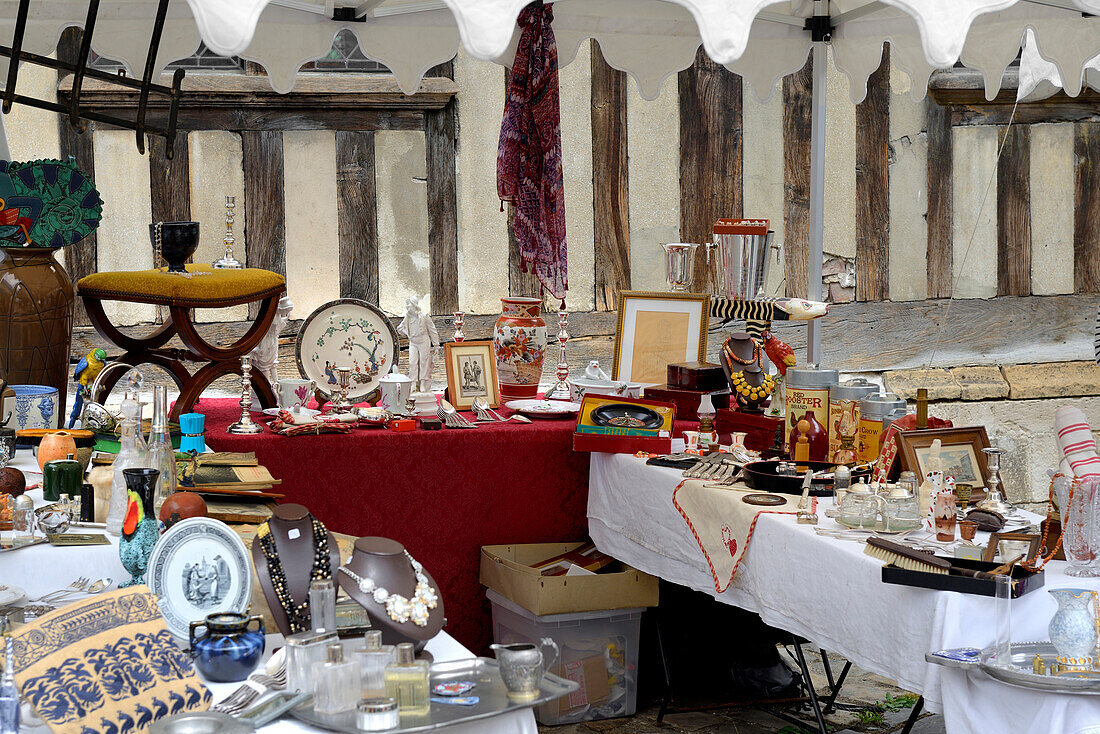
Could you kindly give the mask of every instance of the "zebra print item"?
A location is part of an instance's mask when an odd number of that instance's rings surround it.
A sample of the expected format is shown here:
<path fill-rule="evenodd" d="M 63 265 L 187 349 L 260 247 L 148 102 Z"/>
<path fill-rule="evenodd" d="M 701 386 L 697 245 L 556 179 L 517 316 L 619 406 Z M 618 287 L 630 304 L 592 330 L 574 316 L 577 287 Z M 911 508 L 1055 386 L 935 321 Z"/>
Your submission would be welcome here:
<path fill-rule="evenodd" d="M 755 339 L 760 340 L 762 332 L 769 327 L 773 319 L 778 318 L 782 319 L 786 318 L 787 314 L 776 309 L 774 300 L 770 299 L 753 300 L 731 299 L 719 297 L 711 297 L 711 316 L 720 319 L 725 323 L 736 319 L 745 320 L 745 332 Z"/>
<path fill-rule="evenodd" d="M 1095 338 L 1094 341 L 1094 355 L 1098 364 L 1100 364 L 1100 307 L 1098 307 L 1096 323 L 1094 333 Z"/>

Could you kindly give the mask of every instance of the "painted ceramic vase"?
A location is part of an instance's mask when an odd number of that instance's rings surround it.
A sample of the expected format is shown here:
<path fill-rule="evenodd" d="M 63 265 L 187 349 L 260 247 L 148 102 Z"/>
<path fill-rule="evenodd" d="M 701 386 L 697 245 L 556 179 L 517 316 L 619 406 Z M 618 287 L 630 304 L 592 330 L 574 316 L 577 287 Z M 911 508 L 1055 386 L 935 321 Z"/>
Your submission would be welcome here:
<path fill-rule="evenodd" d="M 1058 603 L 1058 609 L 1049 624 L 1048 629 L 1050 640 L 1058 652 L 1058 661 L 1068 666 L 1087 666 L 1094 652 L 1097 640 L 1097 633 L 1094 619 L 1089 610 L 1094 598 L 1094 592 L 1088 589 L 1074 588 L 1048 590 Z"/>
<path fill-rule="evenodd" d="M 498 375 L 499 391 L 501 401 L 536 398 L 547 346 L 547 331 L 545 322 L 541 316 L 542 300 L 536 298 L 506 297 L 501 299 L 503 312 L 496 322 L 493 340 Z"/>
<path fill-rule="evenodd" d="M 36 456 L 40 469 L 43 469 L 46 463 L 56 460 L 66 459 L 69 455 L 75 456 L 77 452 L 76 444 L 72 435 L 66 431 L 60 431 L 43 436 L 37 449 Z"/>
<path fill-rule="evenodd" d="M 131 579 L 118 585 L 122 588 L 145 583 L 145 578 L 149 557 L 159 537 L 159 521 L 153 510 L 153 503 L 155 488 L 160 474 L 159 470 L 146 468 L 130 468 L 122 470 L 127 489 L 127 505 L 119 545 L 119 554 L 122 565 L 132 575 Z"/>
<path fill-rule="evenodd" d="M 217 682 L 235 682 L 245 680 L 260 662 L 265 646 L 265 632 L 262 617 L 232 612 L 209 614 L 203 621 L 191 622 L 189 634 L 191 653 L 195 666 L 206 680 Z"/>
<path fill-rule="evenodd" d="M 45 385 L 29 385 L 12 385 L 11 388 L 15 394 L 15 402 L 14 417 L 16 430 L 35 429 L 51 429 L 56 427 L 59 402 L 59 393 L 56 387 Z M 0 314 L 0 328 L 3 328 L 3 316 Z M 0 278 L 4 273 L 0 272 Z"/>
<path fill-rule="evenodd" d="M 69 378 L 69 357 L 74 314 L 74 292 L 71 280 L 64 269 L 54 258 L 55 249 L 42 247 L 24 248 L 3 247 L 0 262 L 0 372 L 9 383 L 47 385 L 58 389 L 55 406 L 64 406 Z M 47 424 L 21 425 L 17 428 L 56 427 L 56 422 L 47 420 Z"/>

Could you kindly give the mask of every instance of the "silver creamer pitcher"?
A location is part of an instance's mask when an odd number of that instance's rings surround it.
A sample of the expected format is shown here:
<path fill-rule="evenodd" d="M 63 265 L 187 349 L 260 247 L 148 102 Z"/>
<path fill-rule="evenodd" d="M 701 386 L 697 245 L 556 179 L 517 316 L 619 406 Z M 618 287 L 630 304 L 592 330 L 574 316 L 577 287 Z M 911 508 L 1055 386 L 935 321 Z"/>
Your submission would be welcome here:
<path fill-rule="evenodd" d="M 503 644 L 494 644 L 490 646 L 496 655 L 501 675 L 507 689 L 509 697 L 518 700 L 532 699 L 538 696 L 540 683 L 545 671 L 558 659 L 559 647 L 550 637 L 541 638 L 540 645 L 529 643 Z M 553 655 L 548 659 L 544 658 L 541 648 L 551 647 Z"/>

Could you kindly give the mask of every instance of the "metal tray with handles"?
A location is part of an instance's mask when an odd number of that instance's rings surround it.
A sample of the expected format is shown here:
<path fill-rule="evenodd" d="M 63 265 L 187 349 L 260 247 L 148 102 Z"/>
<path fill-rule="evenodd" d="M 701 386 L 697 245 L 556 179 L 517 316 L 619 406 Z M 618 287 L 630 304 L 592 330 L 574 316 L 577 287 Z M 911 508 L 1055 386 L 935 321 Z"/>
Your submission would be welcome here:
<path fill-rule="evenodd" d="M 1048 668 L 1057 659 L 1057 651 L 1050 642 L 1012 643 L 1011 650 L 1012 667 L 999 667 L 992 662 L 993 650 L 988 648 L 982 653 L 980 667 L 982 671 L 994 678 L 1011 685 L 1052 692 L 1071 694 L 1100 695 L 1100 672 L 1070 673 L 1058 675 L 1039 675 L 1032 672 L 1032 661 L 1037 654 L 1043 659 Z"/>
<path fill-rule="evenodd" d="M 461 680 L 475 683 L 475 687 L 463 696 L 478 696 L 479 702 L 472 706 L 437 703 L 432 701 L 429 714 L 417 716 L 402 715 L 398 728 L 388 730 L 390 734 L 408 734 L 430 730 L 458 723 L 490 718 L 501 714 L 533 707 L 565 696 L 579 689 L 579 684 L 549 673 L 542 677 L 539 695 L 534 699 L 518 701 L 509 698 L 496 661 L 488 658 L 470 658 L 463 660 L 432 664 L 430 672 L 430 687 L 449 681 Z M 312 702 L 291 710 L 292 715 L 299 720 L 327 730 L 358 734 L 355 711 L 332 715 L 317 714 L 313 709 Z"/>

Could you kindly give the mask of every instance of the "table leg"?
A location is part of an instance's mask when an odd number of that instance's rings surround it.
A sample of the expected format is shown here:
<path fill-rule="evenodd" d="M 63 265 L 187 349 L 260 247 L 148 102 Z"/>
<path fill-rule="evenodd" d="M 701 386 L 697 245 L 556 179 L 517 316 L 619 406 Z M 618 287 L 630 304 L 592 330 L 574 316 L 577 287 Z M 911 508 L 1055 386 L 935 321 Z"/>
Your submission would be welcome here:
<path fill-rule="evenodd" d="M 830 683 L 831 692 L 824 710 L 824 714 L 828 715 L 834 710 L 834 706 L 836 699 L 851 668 L 852 664 L 850 661 L 846 661 L 839 677 L 834 684 Z M 823 657 L 827 660 L 826 653 L 822 651 Z M 826 669 L 828 672 L 828 663 L 826 663 Z"/>
<path fill-rule="evenodd" d="M 814 686 L 801 644 L 801 640 L 795 639 L 793 643 L 797 661 L 806 687 L 808 696 L 821 734 L 828 734 L 827 727 Z"/>
<path fill-rule="evenodd" d="M 672 696 L 672 686 L 671 675 L 666 655 L 658 621 L 654 619 L 653 627 L 664 680 L 664 689 L 660 709 L 656 720 L 658 724 L 662 723 L 665 715 L 668 711 Z"/>
<path fill-rule="evenodd" d="M 923 696 L 921 696 L 914 705 L 904 727 L 899 734 L 910 734 L 911 731 L 916 722 L 919 718 L 923 708 L 924 702 Z"/>

